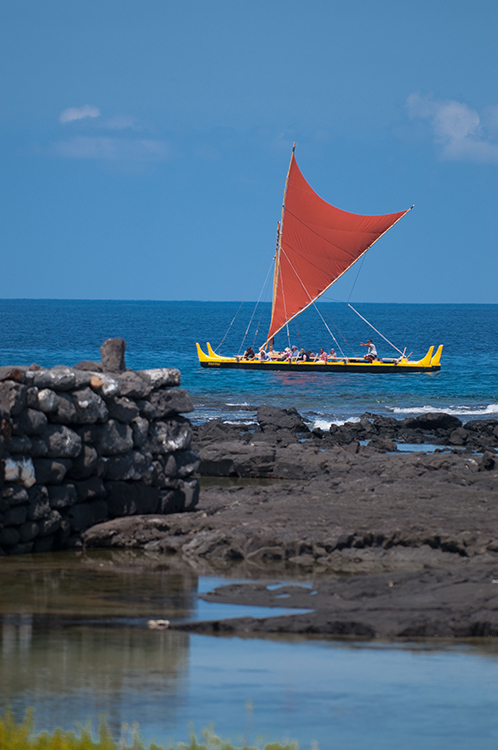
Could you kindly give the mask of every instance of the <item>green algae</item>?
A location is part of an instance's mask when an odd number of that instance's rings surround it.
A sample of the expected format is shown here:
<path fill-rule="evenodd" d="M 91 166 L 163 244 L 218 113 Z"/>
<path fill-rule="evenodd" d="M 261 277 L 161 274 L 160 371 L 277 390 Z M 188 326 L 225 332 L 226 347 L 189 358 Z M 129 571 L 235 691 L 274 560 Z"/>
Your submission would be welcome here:
<path fill-rule="evenodd" d="M 200 739 L 192 732 L 188 743 L 181 742 L 164 746 L 153 743 L 145 745 L 139 736 L 138 725 L 134 725 L 129 738 L 116 741 L 103 719 L 100 724 L 95 738 L 93 734 L 91 725 L 80 726 L 74 731 L 57 728 L 52 732 L 34 733 L 33 709 L 28 709 L 22 722 L 16 723 L 11 710 L 7 709 L 0 719 L 0 750 L 298 750 L 298 745 L 294 742 L 285 744 L 275 743 L 252 745 L 236 745 L 219 737 L 210 729 L 205 729 Z"/>

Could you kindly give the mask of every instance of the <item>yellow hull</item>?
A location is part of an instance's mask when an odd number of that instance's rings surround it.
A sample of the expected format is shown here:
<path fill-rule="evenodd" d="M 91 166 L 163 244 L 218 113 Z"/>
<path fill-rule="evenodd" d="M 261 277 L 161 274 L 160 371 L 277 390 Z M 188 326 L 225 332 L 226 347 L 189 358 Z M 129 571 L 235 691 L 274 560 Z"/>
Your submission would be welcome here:
<path fill-rule="evenodd" d="M 208 342 L 206 355 L 197 342 L 197 349 L 200 366 L 208 368 L 228 368 L 250 370 L 259 370 L 337 373 L 352 372 L 377 373 L 422 372 L 435 372 L 440 370 L 440 362 L 443 346 L 441 344 L 434 355 L 434 346 L 430 347 L 425 357 L 417 361 L 410 361 L 407 357 L 402 357 L 396 360 L 377 360 L 370 362 L 360 358 L 345 358 L 326 363 L 322 362 L 299 362 L 295 360 L 283 361 L 268 360 L 261 362 L 257 359 L 245 359 L 241 357 L 224 357 L 216 354 Z"/>

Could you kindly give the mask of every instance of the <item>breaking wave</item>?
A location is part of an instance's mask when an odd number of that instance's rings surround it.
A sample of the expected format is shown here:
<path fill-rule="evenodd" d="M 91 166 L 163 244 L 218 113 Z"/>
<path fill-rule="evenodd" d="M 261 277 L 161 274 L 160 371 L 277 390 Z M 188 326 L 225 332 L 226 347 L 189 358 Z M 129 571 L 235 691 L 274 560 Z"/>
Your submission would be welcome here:
<path fill-rule="evenodd" d="M 438 408 L 428 405 L 421 407 L 395 407 L 389 410 L 395 414 L 422 414 L 432 412 L 442 412 L 456 416 L 490 416 L 498 414 L 498 404 L 493 403 L 486 406 L 479 407 L 473 406 L 458 406 Z"/>

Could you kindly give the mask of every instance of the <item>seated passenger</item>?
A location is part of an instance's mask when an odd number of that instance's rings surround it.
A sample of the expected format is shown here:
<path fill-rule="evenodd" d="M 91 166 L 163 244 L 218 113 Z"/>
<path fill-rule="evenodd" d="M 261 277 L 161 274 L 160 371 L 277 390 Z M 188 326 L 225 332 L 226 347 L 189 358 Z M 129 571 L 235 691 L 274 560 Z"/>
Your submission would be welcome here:
<path fill-rule="evenodd" d="M 333 361 L 337 359 L 337 356 L 335 351 L 332 347 L 327 357 L 328 361 Z"/>
<path fill-rule="evenodd" d="M 259 357 L 261 362 L 266 361 L 269 359 L 268 355 L 264 347 L 260 347 L 259 352 Z"/>
<path fill-rule="evenodd" d="M 255 354 L 252 348 L 250 347 L 248 347 L 244 353 L 243 357 L 246 359 L 253 359 L 255 358 Z"/>

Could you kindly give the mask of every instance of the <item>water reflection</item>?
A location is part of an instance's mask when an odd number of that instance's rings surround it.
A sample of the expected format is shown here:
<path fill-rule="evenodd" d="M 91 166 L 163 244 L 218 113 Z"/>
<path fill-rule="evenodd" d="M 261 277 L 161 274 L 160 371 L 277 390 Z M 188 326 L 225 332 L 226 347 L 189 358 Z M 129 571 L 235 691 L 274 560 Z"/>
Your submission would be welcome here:
<path fill-rule="evenodd" d="M 189 635 L 181 633 L 147 630 L 147 618 L 183 619 L 191 616 L 195 608 L 198 578 L 191 570 L 172 567 L 164 557 L 159 560 L 139 555 L 104 552 L 88 554 L 68 552 L 59 554 L 4 558 L 0 562 L 0 607 L 1 631 L 0 698 L 2 705 L 11 705 L 18 720 L 22 717 L 27 706 L 36 706 L 39 727 L 52 728 L 58 724 L 69 725 L 88 716 L 106 715 L 112 730 L 118 735 L 122 724 L 135 720 L 139 714 L 146 723 L 149 704 L 159 708 L 167 723 L 174 723 L 179 697 L 184 693 L 189 660 Z M 132 704 L 138 713 L 130 716 Z"/>

